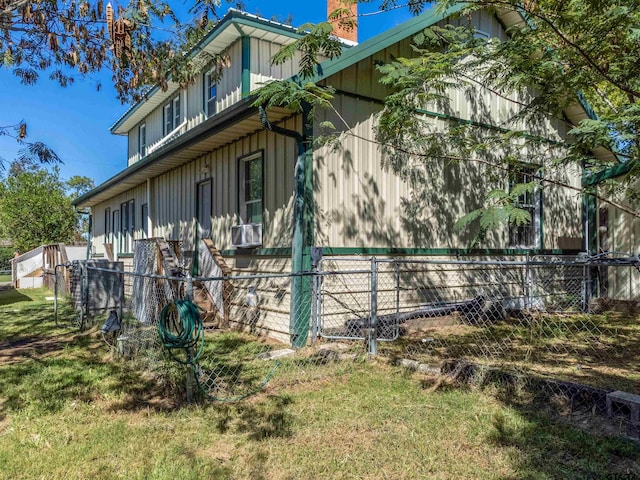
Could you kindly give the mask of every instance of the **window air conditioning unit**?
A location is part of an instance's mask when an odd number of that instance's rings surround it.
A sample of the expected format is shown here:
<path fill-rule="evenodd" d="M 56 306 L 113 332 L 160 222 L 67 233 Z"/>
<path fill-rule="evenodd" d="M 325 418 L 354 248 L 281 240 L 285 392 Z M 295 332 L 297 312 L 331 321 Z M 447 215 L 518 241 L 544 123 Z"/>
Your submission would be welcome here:
<path fill-rule="evenodd" d="M 236 248 L 251 248 L 260 247 L 262 244 L 262 224 L 255 224 L 246 224 L 236 225 L 231 227 L 231 232 L 232 246 Z"/>

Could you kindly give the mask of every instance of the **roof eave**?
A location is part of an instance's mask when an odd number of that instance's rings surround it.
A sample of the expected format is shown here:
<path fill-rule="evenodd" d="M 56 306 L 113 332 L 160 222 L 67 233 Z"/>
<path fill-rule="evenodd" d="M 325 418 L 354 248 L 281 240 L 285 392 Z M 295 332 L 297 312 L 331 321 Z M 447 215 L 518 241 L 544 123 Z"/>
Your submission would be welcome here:
<path fill-rule="evenodd" d="M 212 119 L 204 122 L 189 130 L 173 141 L 123 170 L 97 187 L 74 200 L 72 203 L 75 208 L 84 208 L 92 206 L 92 198 L 134 174 L 167 157 L 177 150 L 183 148 L 193 142 L 198 140 L 201 136 L 210 134 L 209 132 L 223 129 L 230 124 L 256 113 L 258 108 L 250 106 L 254 99 L 248 96 Z"/>

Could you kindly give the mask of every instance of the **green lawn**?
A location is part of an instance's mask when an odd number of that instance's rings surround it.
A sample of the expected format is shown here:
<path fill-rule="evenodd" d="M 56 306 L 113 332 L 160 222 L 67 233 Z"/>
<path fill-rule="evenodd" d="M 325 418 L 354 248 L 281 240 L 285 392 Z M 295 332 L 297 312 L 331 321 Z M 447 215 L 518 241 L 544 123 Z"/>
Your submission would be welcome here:
<path fill-rule="evenodd" d="M 9 275 L 6 275 L 0 274 L 0 283 L 6 282 L 10 282 L 12 281 L 12 277 L 9 273 Z"/>
<path fill-rule="evenodd" d="M 263 392 L 241 403 L 205 403 L 187 406 L 181 402 L 181 393 L 140 374 L 128 364 L 114 359 L 96 332 L 80 334 L 68 327 L 55 327 L 51 302 L 45 301 L 45 291 L 0 292 L 0 478 L 184 479 L 311 479 L 536 478 L 603 478 L 612 473 L 640 473 L 640 445 L 620 438 L 599 437 L 555 422 L 531 409 L 505 404 L 487 393 L 444 386 L 434 392 L 426 387 L 431 383 L 380 362 L 343 363 L 306 382 L 271 382 Z"/>

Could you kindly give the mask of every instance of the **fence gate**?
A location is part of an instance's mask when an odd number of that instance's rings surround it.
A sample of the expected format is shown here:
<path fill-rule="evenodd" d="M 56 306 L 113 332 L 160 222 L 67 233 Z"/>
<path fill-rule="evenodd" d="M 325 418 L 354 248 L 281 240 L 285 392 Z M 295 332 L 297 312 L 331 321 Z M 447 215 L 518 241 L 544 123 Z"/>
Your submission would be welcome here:
<path fill-rule="evenodd" d="M 394 265 L 371 258 L 335 258 L 325 257 L 318 263 L 318 273 L 314 286 L 314 323 L 317 327 L 319 336 L 327 339 L 348 340 L 371 340 L 373 335 L 379 341 L 391 341 L 398 337 L 399 292 L 398 287 L 398 270 Z"/>

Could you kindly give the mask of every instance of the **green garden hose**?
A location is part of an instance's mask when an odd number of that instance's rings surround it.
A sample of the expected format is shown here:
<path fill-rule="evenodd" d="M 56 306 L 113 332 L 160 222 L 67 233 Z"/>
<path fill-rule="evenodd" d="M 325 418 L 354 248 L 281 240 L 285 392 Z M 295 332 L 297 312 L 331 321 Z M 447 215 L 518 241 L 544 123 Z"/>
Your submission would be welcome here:
<path fill-rule="evenodd" d="M 167 305 L 162 309 L 158 326 L 158 332 L 162 345 L 166 348 L 173 360 L 180 363 L 195 366 L 202 353 L 204 346 L 204 329 L 200 314 L 199 307 L 189 300 L 176 300 Z M 186 353 L 185 361 L 173 354 L 175 350 L 184 350 Z M 169 315 L 170 312 L 174 307 L 177 311 L 178 316 L 177 320 Z"/>
<path fill-rule="evenodd" d="M 200 314 L 200 307 L 188 300 L 176 300 L 162 309 L 158 326 L 158 333 L 162 344 L 167 350 L 172 359 L 181 364 L 189 366 L 193 372 L 198 387 L 205 396 L 215 401 L 222 402 L 236 402 L 249 397 L 261 391 L 271 378 L 281 362 L 277 361 L 267 374 L 263 382 L 253 391 L 231 398 L 224 398 L 212 395 L 200 381 L 198 372 L 202 370 L 198 362 L 204 349 L 204 328 Z M 185 352 L 185 359 L 180 358 L 173 352 L 177 350 Z M 174 307 L 177 312 L 177 319 L 169 314 Z"/>

